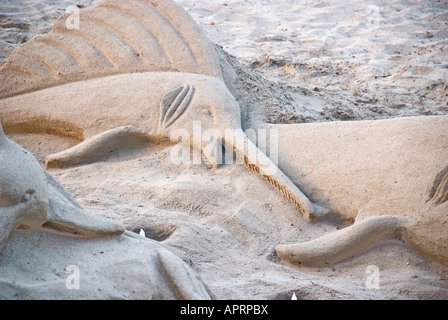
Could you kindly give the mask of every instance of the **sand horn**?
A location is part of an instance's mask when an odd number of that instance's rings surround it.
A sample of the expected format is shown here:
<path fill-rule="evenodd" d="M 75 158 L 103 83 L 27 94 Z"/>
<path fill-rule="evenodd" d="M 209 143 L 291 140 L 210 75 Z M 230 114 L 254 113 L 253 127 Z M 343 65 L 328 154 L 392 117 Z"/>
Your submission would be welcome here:
<path fill-rule="evenodd" d="M 228 138 L 223 138 L 225 146 L 232 148 L 237 156 L 244 161 L 244 164 L 253 171 L 255 172 L 277 189 L 283 195 L 293 203 L 302 213 L 307 220 L 313 220 L 326 215 L 329 211 L 325 208 L 311 202 L 287 176 L 278 168 L 276 164 L 248 139 L 247 135 L 240 129 L 236 129 L 233 133 L 233 137 L 230 142 Z"/>
<path fill-rule="evenodd" d="M 349 227 L 331 233 L 307 242 L 292 244 L 281 244 L 276 247 L 276 253 L 281 260 L 294 264 L 299 264 L 303 266 L 320 266 L 331 265 L 352 257 L 369 249 L 382 241 L 395 238 L 400 237 L 400 232 L 404 230 L 409 222 L 406 217 L 392 216 L 378 216 L 368 218 Z"/>

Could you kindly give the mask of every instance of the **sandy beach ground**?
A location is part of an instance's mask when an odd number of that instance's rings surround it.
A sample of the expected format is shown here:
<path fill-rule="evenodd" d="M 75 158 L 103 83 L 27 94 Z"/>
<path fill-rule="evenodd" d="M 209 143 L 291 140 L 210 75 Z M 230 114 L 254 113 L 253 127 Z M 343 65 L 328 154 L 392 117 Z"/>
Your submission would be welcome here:
<path fill-rule="evenodd" d="M 210 1 L 200 0 L 177 0 L 179 4 L 193 17 L 213 42 L 217 43 L 246 66 L 261 74 L 266 78 L 287 88 L 298 87 L 307 89 L 329 102 L 326 106 L 307 104 L 297 111 L 298 117 L 272 117 L 267 121 L 275 123 L 287 123 L 338 120 L 374 119 L 416 115 L 439 115 L 448 113 L 448 2 L 440 0 L 425 1 L 409 0 L 375 1 L 347 1 L 343 0 L 325 1 L 299 1 L 287 0 L 273 1 L 253 0 L 249 1 L 223 0 Z M 6 58 L 13 49 L 35 35 L 47 32 L 57 17 L 64 13 L 69 6 L 74 5 L 84 8 L 94 5 L 98 0 L 71 1 L 67 0 L 50 1 L 10 0 L 0 0 L 0 61 Z M 295 98 L 292 90 L 292 107 Z"/>
<path fill-rule="evenodd" d="M 270 80 L 319 92 L 333 102 L 334 111 L 327 118 L 345 120 L 370 118 L 374 119 L 398 116 L 442 114 L 448 111 L 447 97 L 448 83 L 448 3 L 444 1 L 343 1 L 216 1 L 210 2 L 180 0 L 180 4 L 196 19 L 213 40 L 250 67 L 266 76 Z"/>
<path fill-rule="evenodd" d="M 294 292 L 302 299 L 448 299 L 447 268 L 429 261 L 401 242 L 392 240 L 365 253 L 331 267 L 315 268 L 292 268 L 280 262 L 273 252 L 279 242 L 307 241 L 342 227 L 332 222 L 310 224 L 297 214 L 291 204 L 257 176 L 242 166 L 224 166 L 218 170 L 212 170 L 206 165 L 179 167 L 168 161 L 172 144 L 160 143 L 146 148 L 114 152 L 104 161 L 68 169 L 49 170 L 76 198 L 85 208 L 94 213 L 123 222 L 128 229 L 137 232 L 143 228 L 147 236 L 173 246 L 208 285 L 218 299 L 289 299 Z M 444 1 L 409 1 L 401 0 L 379 1 L 296 1 L 176 0 L 202 28 L 211 40 L 237 59 L 250 73 L 260 76 L 275 89 L 276 102 L 287 102 L 280 111 L 265 116 L 265 121 L 274 124 L 344 120 L 372 120 L 411 116 L 448 115 L 448 3 Z M 36 35 L 47 32 L 55 20 L 72 4 L 87 8 L 100 1 L 39 0 L 0 0 L 0 59 L 4 61 L 14 48 Z M 10 138 L 25 146 L 44 164 L 45 156 L 72 146 L 76 142 L 57 137 L 11 134 Z M 381 289 L 373 290 L 367 286 L 368 266 L 377 266 L 381 276 Z M 263 97 L 259 98 L 257 106 L 263 105 Z"/>

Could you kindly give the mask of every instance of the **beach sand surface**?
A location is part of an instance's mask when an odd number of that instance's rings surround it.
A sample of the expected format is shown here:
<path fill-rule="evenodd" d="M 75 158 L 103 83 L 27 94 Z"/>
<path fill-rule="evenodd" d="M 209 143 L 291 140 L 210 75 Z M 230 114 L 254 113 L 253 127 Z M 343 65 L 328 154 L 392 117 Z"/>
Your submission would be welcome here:
<path fill-rule="evenodd" d="M 179 4 L 194 18 L 209 38 L 239 63 L 247 85 L 253 80 L 254 87 L 241 87 L 249 90 L 243 117 L 246 127 L 256 127 L 265 122 L 274 125 L 289 124 L 284 128 L 279 163 L 296 183 L 304 183 L 306 192 L 319 201 L 327 201 L 322 168 L 313 172 L 313 167 L 325 163 L 327 170 L 335 170 L 328 158 L 314 160 L 305 155 L 301 164 L 300 150 L 292 150 L 287 141 L 296 133 L 296 140 L 301 139 L 301 132 L 323 146 L 338 139 L 337 134 L 358 134 L 354 129 L 375 126 L 374 120 L 384 120 L 378 127 L 395 133 L 395 122 L 386 119 L 413 116 L 423 117 L 428 121 L 445 121 L 448 113 L 448 4 L 444 1 L 295 1 L 177 0 Z M 294 292 L 299 299 L 448 299 L 448 269 L 426 258 L 399 240 L 387 241 L 366 252 L 332 266 L 315 268 L 286 265 L 275 256 L 275 245 L 311 240 L 344 227 L 356 217 L 357 203 L 349 201 L 351 191 L 361 203 L 364 197 L 358 189 L 347 190 L 347 198 L 341 197 L 336 185 L 332 195 L 339 201 L 333 203 L 343 220 L 309 223 L 297 212 L 296 208 L 262 179 L 242 165 L 224 165 L 214 171 L 208 164 L 179 166 L 169 160 L 173 143 L 165 142 L 127 150 L 116 150 L 100 162 L 68 169 L 49 170 L 89 212 L 120 221 L 131 231 L 138 232 L 143 229 L 148 237 L 173 246 L 197 273 L 219 299 L 290 299 Z M 26 1 L 0 0 L 0 58 L 4 61 L 13 49 L 35 36 L 49 31 L 52 23 L 72 5 L 78 4 L 85 9 L 100 1 L 68 1 L 64 0 Z M 393 157 L 367 159 L 361 164 L 355 149 L 348 155 L 339 149 L 339 155 L 351 169 L 333 172 L 341 180 L 348 171 L 355 176 L 357 168 L 364 174 L 347 181 L 368 184 L 362 177 L 370 175 L 365 168 L 368 163 L 389 168 L 390 175 L 382 171 L 382 179 L 402 177 L 398 184 L 406 190 L 422 192 L 416 198 L 425 194 L 440 162 L 440 170 L 446 161 L 438 158 L 431 162 L 431 169 L 403 177 L 405 170 Z M 75 141 L 47 135 L 9 134 L 10 138 L 31 151 L 43 166 L 46 156 L 74 145 Z M 442 142 L 427 141 L 416 147 L 421 153 L 415 168 L 424 168 L 424 156 L 441 149 L 440 156 L 446 151 L 446 136 L 438 130 Z M 380 196 L 392 189 L 391 197 L 401 193 L 394 189 L 395 179 L 373 187 L 376 191 L 365 198 L 379 206 L 385 203 L 392 209 L 397 207 Z M 380 288 L 369 287 L 369 266 L 376 266 L 380 273 Z M 366 142 L 382 144 L 374 129 L 363 132 Z M 314 137 L 313 130 L 319 130 L 336 136 Z M 412 162 L 412 155 L 401 153 L 396 159 Z M 335 130 L 345 121 L 353 121 L 352 127 Z M 313 154 L 324 155 L 326 150 L 313 150 Z M 424 184 L 415 187 L 415 177 Z M 293 157 L 294 164 L 288 163 L 287 157 Z M 388 145 L 393 147 L 393 136 Z M 305 121 L 307 127 L 298 127 Z M 370 172 L 375 182 L 375 172 Z"/>

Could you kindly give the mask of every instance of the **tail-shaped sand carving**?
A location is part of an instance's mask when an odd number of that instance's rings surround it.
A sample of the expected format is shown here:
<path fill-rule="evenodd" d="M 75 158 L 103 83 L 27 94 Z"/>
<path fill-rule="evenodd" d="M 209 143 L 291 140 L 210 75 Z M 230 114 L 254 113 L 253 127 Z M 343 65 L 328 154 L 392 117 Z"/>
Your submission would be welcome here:
<path fill-rule="evenodd" d="M 272 161 L 250 141 L 241 129 L 241 110 L 236 100 L 227 88 L 222 77 L 216 51 L 187 13 L 170 0 L 132 0 L 128 1 L 106 0 L 95 7 L 80 12 L 79 29 L 67 29 L 65 22 L 67 14 L 58 20 L 49 34 L 31 40 L 13 52 L 0 68 L 0 108 L 0 118 L 6 132 L 46 133 L 72 137 L 81 141 L 79 145 L 47 158 L 47 167 L 63 167 L 89 163 L 102 158 L 112 150 L 149 140 L 170 138 L 176 129 L 187 130 L 193 137 L 193 122 L 199 122 L 204 130 L 214 131 L 219 138 L 224 138 L 227 128 L 236 132 L 234 139 L 226 140 L 226 146 L 235 150 L 249 168 L 264 178 L 295 204 L 307 219 L 328 214 L 327 210 L 311 202 Z M 202 142 L 193 139 L 192 145 L 202 150 Z M 256 153 L 247 152 L 250 147 L 255 147 Z"/>
<path fill-rule="evenodd" d="M 369 249 L 383 241 L 391 239 L 400 239 L 421 253 L 443 264 L 448 262 L 446 256 L 438 256 L 431 252 L 425 252 L 427 248 L 419 248 L 424 245 L 419 241 L 418 236 L 412 229 L 413 227 L 410 222 L 406 217 L 398 216 L 377 216 L 364 219 L 349 227 L 334 232 L 311 241 L 301 243 L 278 245 L 276 248 L 276 252 L 279 258 L 291 264 L 307 266 L 321 266 L 330 265 L 352 257 Z M 430 190 L 427 201 L 433 207 L 439 206 L 447 202 L 448 198 L 448 165 L 435 178 L 433 185 Z M 447 243 L 445 233 L 445 248 Z M 439 250 L 444 250 L 444 248 L 436 248 Z M 446 212 L 446 218 L 448 218 L 448 212 Z M 441 223 L 437 221 L 433 223 Z M 444 229 L 446 233 L 448 229 Z"/>
<path fill-rule="evenodd" d="M 194 93 L 194 87 L 187 84 L 187 85 L 176 88 L 168 92 L 162 99 L 160 104 L 159 119 L 159 127 L 164 128 L 168 127 L 184 113 L 190 104 Z"/>
<path fill-rule="evenodd" d="M 406 218 L 393 216 L 379 216 L 366 219 L 349 227 L 334 232 L 317 239 L 302 243 L 285 245 L 278 245 L 276 248 L 277 255 L 283 260 L 293 264 L 299 264 L 305 266 L 321 266 L 330 265 L 347 259 L 372 247 L 382 241 L 400 236 L 400 232 L 408 222 Z"/>

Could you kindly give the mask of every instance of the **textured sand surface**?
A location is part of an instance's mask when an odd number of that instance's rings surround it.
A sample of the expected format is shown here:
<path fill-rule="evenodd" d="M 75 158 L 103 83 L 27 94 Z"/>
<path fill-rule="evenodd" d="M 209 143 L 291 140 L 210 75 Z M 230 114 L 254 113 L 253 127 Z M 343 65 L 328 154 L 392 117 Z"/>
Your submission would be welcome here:
<path fill-rule="evenodd" d="M 447 84 L 448 8 L 443 1 L 398 1 L 379 2 L 372 8 L 369 1 L 290 1 L 232 1 L 178 0 L 179 4 L 196 20 L 209 38 L 235 57 L 220 53 L 219 57 L 234 76 L 230 84 L 228 74 L 224 75 L 242 108 L 243 126 L 258 128 L 266 123 L 279 130 L 279 166 L 313 200 L 333 209 L 335 220 L 307 223 L 292 204 L 261 178 L 242 165 L 223 165 L 216 171 L 207 164 L 177 166 L 170 161 L 172 142 L 162 142 L 115 150 L 98 162 L 78 167 L 49 170 L 76 198 L 90 212 L 122 222 L 127 229 L 136 232 L 143 228 L 147 237 L 175 247 L 219 299 L 289 299 L 294 291 L 299 299 L 448 299 L 447 268 L 431 260 L 399 240 L 389 240 L 352 258 L 327 267 L 286 266 L 275 254 L 275 247 L 281 243 L 293 243 L 312 240 L 377 214 L 403 215 L 415 220 L 415 236 L 426 244 L 426 252 L 443 247 L 444 243 L 431 243 L 433 234 L 443 240 L 446 234 L 447 202 L 434 211 L 436 219 L 426 219 L 424 201 L 437 173 L 447 165 Z M 14 47 L 36 34 L 48 31 L 48 26 L 73 2 L 67 1 L 0 1 L 2 30 L 1 55 L 5 59 Z M 12 132 L 9 137 L 32 152 L 44 166 L 46 156 L 74 146 L 78 141 L 44 134 L 27 135 Z M 369 289 L 369 266 L 376 266 L 380 273 L 380 289 Z M 389 120 L 400 116 L 421 116 L 398 120 Z M 98 1 L 79 1 L 88 7 Z M 333 120 L 370 120 L 346 122 Z"/>
<path fill-rule="evenodd" d="M 448 68 L 448 7 L 445 1 L 419 1 L 415 0 L 371 1 L 298 1 L 178 0 L 179 4 L 191 15 L 213 42 L 218 44 L 245 65 L 262 74 L 270 81 L 281 84 L 281 97 L 269 102 L 274 105 L 279 102 L 284 106 L 281 111 L 266 115 L 269 121 L 275 123 L 289 123 L 337 120 L 376 119 L 412 115 L 428 115 L 447 114 L 448 110 Z M 36 0 L 2 0 L 0 16 L 0 59 L 5 59 L 14 48 L 37 34 L 48 32 L 52 24 L 68 7 L 76 3 L 88 8 L 100 1 L 96 0 L 71 1 L 67 0 L 48 1 Z M 307 95 L 321 99 L 303 99 L 302 88 L 310 90 Z"/>
<path fill-rule="evenodd" d="M 174 165 L 169 161 L 172 144 L 148 145 L 144 148 L 116 151 L 102 161 L 76 168 L 51 170 L 52 174 L 73 193 L 79 202 L 90 212 L 120 221 L 131 231 L 145 230 L 146 236 L 177 248 L 216 296 L 221 299 L 288 299 L 294 291 L 300 299 L 446 299 L 448 295 L 447 269 L 425 257 L 401 241 L 391 240 L 382 243 L 345 261 L 325 267 L 309 267 L 287 266 L 275 256 L 275 246 L 282 243 L 294 243 L 312 240 L 347 226 L 358 213 L 360 219 L 378 214 L 404 215 L 421 222 L 422 226 L 416 230 L 431 238 L 435 229 L 445 237 L 446 203 L 428 225 L 419 217 L 426 212 L 418 210 L 437 172 L 440 159 L 431 156 L 433 151 L 446 158 L 446 118 L 411 119 L 417 129 L 400 136 L 401 141 L 410 141 L 414 133 L 427 140 L 436 135 L 443 139 L 443 144 L 436 142 L 414 145 L 419 152 L 417 158 L 404 146 L 393 145 L 393 139 L 386 145 L 379 143 L 381 137 L 397 129 L 397 122 L 353 122 L 347 128 L 343 123 L 313 124 L 295 128 L 287 126 L 279 131 L 279 165 L 295 182 L 299 182 L 311 198 L 337 208 L 340 214 L 346 214 L 346 220 L 309 223 L 299 214 L 293 205 L 274 190 L 269 184 L 242 165 L 222 165 L 219 170 L 212 170 L 207 164 L 183 166 Z M 64 144 L 48 136 L 12 134 L 11 138 L 25 146 L 43 162 L 47 153 L 46 146 L 63 148 Z M 380 289 L 369 289 L 366 283 L 370 274 L 368 267 L 374 265 L 380 272 Z M 364 144 L 360 152 L 348 152 L 337 144 L 347 138 L 347 145 Z M 303 149 L 297 151 L 288 141 L 302 141 Z M 375 156 L 362 159 L 362 154 L 374 152 Z M 326 133 L 326 138 L 319 138 L 319 129 Z M 338 159 L 345 166 L 339 166 L 331 159 Z M 422 130 L 428 123 L 433 131 Z M 435 247 L 443 250 L 443 241 Z"/>

